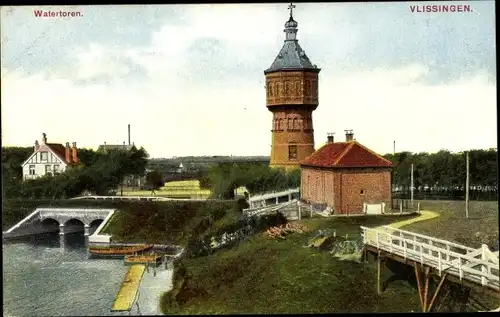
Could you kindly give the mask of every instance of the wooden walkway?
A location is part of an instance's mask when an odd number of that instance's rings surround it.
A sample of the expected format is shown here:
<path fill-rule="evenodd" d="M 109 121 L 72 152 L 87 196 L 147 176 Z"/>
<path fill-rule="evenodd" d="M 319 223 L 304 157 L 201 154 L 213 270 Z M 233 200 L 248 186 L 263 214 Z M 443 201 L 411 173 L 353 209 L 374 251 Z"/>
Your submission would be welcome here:
<path fill-rule="evenodd" d="M 366 250 L 378 254 L 380 259 L 381 252 L 385 256 L 407 264 L 413 263 L 419 287 L 419 293 L 424 311 L 429 311 L 445 279 L 453 280 L 463 285 L 469 286 L 473 285 L 485 288 L 496 297 L 500 297 L 499 286 L 499 251 L 493 252 L 484 244 L 478 249 L 472 248 L 448 241 L 403 230 L 388 226 L 373 228 L 361 227 L 363 239 Z M 425 275 L 428 276 L 431 270 L 436 272 L 441 278 L 440 286 L 429 306 L 426 301 L 428 280 L 426 279 L 425 296 L 420 293 L 421 286 L 418 267 L 425 268 Z"/>

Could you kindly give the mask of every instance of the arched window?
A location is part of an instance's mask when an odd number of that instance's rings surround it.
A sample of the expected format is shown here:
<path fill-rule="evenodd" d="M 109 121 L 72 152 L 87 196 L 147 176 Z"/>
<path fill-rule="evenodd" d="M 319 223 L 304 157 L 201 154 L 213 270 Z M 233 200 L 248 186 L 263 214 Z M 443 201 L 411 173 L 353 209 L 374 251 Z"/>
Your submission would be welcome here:
<path fill-rule="evenodd" d="M 305 83 L 304 92 L 306 97 L 307 96 L 311 96 L 311 82 L 310 80 L 306 80 Z"/>
<path fill-rule="evenodd" d="M 284 130 L 284 121 L 281 117 L 279 120 L 279 130 Z"/>
<path fill-rule="evenodd" d="M 298 120 L 298 124 L 297 122 L 298 126 L 297 129 L 300 130 L 304 129 L 303 128 L 303 120 L 304 119 L 300 118 Z"/>

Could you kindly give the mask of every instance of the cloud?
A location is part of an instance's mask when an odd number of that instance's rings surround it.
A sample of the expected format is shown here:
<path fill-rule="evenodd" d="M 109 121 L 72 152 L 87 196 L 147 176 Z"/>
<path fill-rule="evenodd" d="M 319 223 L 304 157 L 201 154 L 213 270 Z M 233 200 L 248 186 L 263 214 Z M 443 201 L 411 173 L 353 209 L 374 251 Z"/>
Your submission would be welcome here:
<path fill-rule="evenodd" d="M 2 8 L 2 30 L 10 29 L 2 34 L 2 125 L 4 144 L 27 144 L 46 131 L 52 141 L 62 142 L 73 139 L 83 146 L 94 147 L 104 142 L 119 143 L 126 139 L 126 124 L 132 124 L 132 139 L 147 149 L 154 156 L 168 156 L 218 154 L 255 155 L 269 154 L 271 139 L 271 114 L 265 106 L 264 71 L 271 64 L 284 42 L 283 25 L 287 18 L 284 4 L 152 6 L 140 10 L 135 7 L 81 7 L 86 19 L 66 21 L 52 21 L 48 36 L 26 53 L 22 53 L 48 25 L 47 20 L 28 19 L 33 9 L 16 8 L 8 18 Z M 496 84 L 493 16 L 491 3 L 474 2 L 474 13 L 457 15 L 428 15 L 411 13 L 407 4 L 301 4 L 294 15 L 299 24 L 299 41 L 312 61 L 320 67 L 320 104 L 314 115 L 316 146 L 321 145 L 327 132 L 337 132 L 337 139 L 342 139 L 343 129 L 353 128 L 357 139 L 378 152 L 392 152 L 392 141 L 397 140 L 397 149 L 434 151 L 443 148 L 457 150 L 473 147 L 491 147 L 496 145 Z M 14 57 L 21 55 L 20 59 L 14 64 Z"/>
<path fill-rule="evenodd" d="M 2 104 L 12 105 L 2 109 L 4 144 L 24 144 L 39 137 L 45 131 L 51 140 L 63 142 L 70 138 L 83 146 L 95 148 L 104 142 L 113 143 L 126 141 L 126 124 L 132 124 L 132 140 L 143 146 L 154 156 L 206 155 L 210 154 L 265 155 L 269 152 L 271 141 L 271 114 L 265 107 L 265 90 L 255 82 L 236 87 L 228 84 L 223 90 L 214 90 L 209 87 L 186 90 L 173 89 L 158 82 L 131 86 L 124 82 L 112 86 L 95 84 L 86 86 L 79 86 L 68 80 L 59 80 L 35 76 L 25 77 L 17 75 L 2 80 Z M 374 150 L 384 153 L 392 151 L 392 141 L 396 140 L 397 149 L 414 151 L 436 151 L 442 148 L 460 150 L 472 147 L 486 148 L 496 146 L 496 91 L 494 85 L 489 84 L 485 75 L 479 75 L 473 79 L 465 78 L 448 85 L 429 85 L 418 80 L 429 69 L 421 65 L 413 65 L 395 70 L 379 69 L 371 71 L 360 70 L 345 77 L 322 74 L 320 85 L 320 105 L 314 113 L 315 136 L 317 148 L 325 141 L 327 132 L 337 132 L 337 139 L 343 139 L 343 129 L 353 128 L 357 139 Z M 25 94 L 26 87 L 30 87 L 30 94 Z M 19 118 L 23 118 L 23 125 L 18 124 Z M 27 133 L 25 126 L 31 127 Z"/>

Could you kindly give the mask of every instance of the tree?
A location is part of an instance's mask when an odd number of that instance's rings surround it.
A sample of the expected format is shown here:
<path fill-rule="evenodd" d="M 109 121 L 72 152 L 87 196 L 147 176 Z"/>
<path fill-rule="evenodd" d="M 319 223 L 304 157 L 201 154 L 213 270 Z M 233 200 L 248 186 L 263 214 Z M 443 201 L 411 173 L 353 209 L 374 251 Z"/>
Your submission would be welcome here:
<path fill-rule="evenodd" d="M 164 186 L 165 184 L 162 173 L 156 170 L 155 170 L 148 172 L 146 175 L 146 185 L 152 189 L 153 190 L 159 189 L 160 188 Z"/>

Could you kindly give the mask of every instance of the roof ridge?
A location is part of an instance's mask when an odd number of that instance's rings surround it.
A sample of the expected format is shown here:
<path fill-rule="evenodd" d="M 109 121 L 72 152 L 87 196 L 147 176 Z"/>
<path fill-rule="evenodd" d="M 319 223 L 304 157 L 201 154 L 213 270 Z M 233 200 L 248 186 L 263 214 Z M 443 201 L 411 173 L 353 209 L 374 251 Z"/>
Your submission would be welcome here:
<path fill-rule="evenodd" d="M 354 140 L 355 143 L 362 148 L 370 153 L 383 160 L 391 164 L 392 165 L 393 163 L 389 160 L 385 158 L 379 154 L 371 150 L 365 146 L 358 142 Z"/>
<path fill-rule="evenodd" d="M 353 142 L 349 144 L 343 151 L 339 156 L 337 159 L 336 161 L 335 159 L 334 165 L 337 165 L 338 163 L 352 148 L 354 144 Z M 343 142 L 346 143 L 350 143 L 348 142 Z"/>

